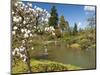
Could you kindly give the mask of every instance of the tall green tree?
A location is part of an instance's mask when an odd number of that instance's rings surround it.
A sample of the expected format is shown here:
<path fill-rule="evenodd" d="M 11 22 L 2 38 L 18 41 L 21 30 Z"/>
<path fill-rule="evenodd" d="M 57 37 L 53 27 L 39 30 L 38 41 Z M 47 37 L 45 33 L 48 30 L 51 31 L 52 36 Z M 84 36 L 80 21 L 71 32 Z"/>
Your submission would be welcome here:
<path fill-rule="evenodd" d="M 69 23 L 70 22 L 66 21 L 67 28 L 67 32 L 69 32 L 70 26 L 69 28 Z"/>
<path fill-rule="evenodd" d="M 54 26 L 55 29 L 58 25 L 58 14 L 55 6 L 54 5 L 51 9 L 51 14 L 50 12 L 51 16 L 49 19 L 49 24 L 50 26 Z"/>
<path fill-rule="evenodd" d="M 63 31 L 67 31 L 69 26 L 69 25 L 68 21 L 65 21 L 65 19 L 63 15 L 60 17 L 60 27 Z"/>
<path fill-rule="evenodd" d="M 73 30 L 73 35 L 76 35 L 78 33 L 77 24 L 75 23 Z"/>

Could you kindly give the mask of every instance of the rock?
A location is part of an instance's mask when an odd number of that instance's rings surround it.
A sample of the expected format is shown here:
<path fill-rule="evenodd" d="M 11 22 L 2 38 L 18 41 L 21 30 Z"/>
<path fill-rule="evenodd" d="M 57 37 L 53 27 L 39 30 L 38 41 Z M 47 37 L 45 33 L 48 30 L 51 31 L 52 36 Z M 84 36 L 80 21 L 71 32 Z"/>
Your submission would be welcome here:
<path fill-rule="evenodd" d="M 70 45 L 71 48 L 80 49 L 80 45 L 76 43 Z"/>

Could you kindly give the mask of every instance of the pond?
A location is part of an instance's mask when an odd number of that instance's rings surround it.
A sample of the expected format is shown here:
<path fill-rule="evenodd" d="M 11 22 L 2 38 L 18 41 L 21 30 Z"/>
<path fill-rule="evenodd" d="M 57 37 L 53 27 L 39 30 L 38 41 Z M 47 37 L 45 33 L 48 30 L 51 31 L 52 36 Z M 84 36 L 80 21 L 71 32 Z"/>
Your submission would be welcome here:
<path fill-rule="evenodd" d="M 43 54 L 44 52 L 44 48 L 42 46 L 38 47 L 34 47 L 38 49 L 34 52 L 36 55 L 36 57 L 35 58 L 39 60 L 42 59 L 50 60 L 53 61 L 60 62 L 66 64 L 70 64 L 78 66 L 84 69 L 91 69 L 95 68 L 96 64 L 95 66 L 96 62 L 95 61 L 96 56 L 95 58 L 95 49 L 91 48 L 93 49 L 84 50 L 76 49 L 68 48 L 63 44 L 57 45 L 51 44 L 47 46 L 48 50 L 48 55 L 44 56 Z"/>

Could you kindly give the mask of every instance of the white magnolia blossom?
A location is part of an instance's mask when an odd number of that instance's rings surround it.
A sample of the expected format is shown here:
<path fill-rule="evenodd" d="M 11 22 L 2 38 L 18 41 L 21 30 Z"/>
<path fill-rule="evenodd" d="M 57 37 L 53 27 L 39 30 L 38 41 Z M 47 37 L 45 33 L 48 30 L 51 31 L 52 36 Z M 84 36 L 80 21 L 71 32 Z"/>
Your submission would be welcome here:
<path fill-rule="evenodd" d="M 56 31 L 55 30 L 53 26 L 50 26 L 50 28 L 52 31 Z"/>
<path fill-rule="evenodd" d="M 13 15 L 12 19 L 13 25 L 13 29 L 12 33 L 13 35 L 17 34 L 15 35 L 20 35 L 21 33 L 21 37 L 24 37 L 24 39 L 27 38 L 34 36 L 37 36 L 37 34 L 33 34 L 36 30 L 38 27 L 38 26 L 47 24 L 48 23 L 48 19 L 50 16 L 50 15 L 47 10 L 41 8 L 37 6 L 34 6 L 34 8 L 32 8 L 32 4 L 30 3 L 25 4 L 22 2 L 15 2 L 14 6 L 14 10 L 12 10 L 12 17 Z M 20 56 L 20 58 L 23 58 L 23 60 L 25 63 L 28 58 L 26 55 L 27 54 L 23 52 L 25 52 L 25 47 L 21 46 L 17 48 L 16 48 L 12 51 L 12 55 L 16 55 L 16 54 Z M 35 21 L 38 16 L 40 16 L 42 17 L 39 17 L 38 21 L 39 23 L 38 24 L 40 25 L 36 26 L 35 23 Z M 26 43 L 25 40 L 23 40 L 21 41 L 22 45 Z M 55 30 L 51 27 L 51 29 L 49 26 L 49 29 L 47 31 L 50 29 L 51 31 Z M 38 31 L 41 32 L 41 28 L 39 28 Z M 34 47 L 31 47 L 32 50 L 34 50 Z M 32 29 L 31 31 L 32 28 L 30 28 L 28 27 L 33 27 L 33 31 Z M 21 31 L 17 33 L 16 34 L 17 31 Z M 44 31 L 44 27 L 42 27 L 43 29 Z M 20 38 L 19 36 L 18 38 Z M 28 24 L 30 25 L 27 25 Z"/>
<path fill-rule="evenodd" d="M 38 32 L 41 32 L 41 30 L 38 30 Z"/>
<path fill-rule="evenodd" d="M 16 48 L 13 50 L 18 52 L 19 50 L 19 48 Z"/>
<path fill-rule="evenodd" d="M 51 26 L 49 27 L 45 27 L 45 31 L 50 33 L 56 30 L 53 28 L 55 27 Z"/>
<path fill-rule="evenodd" d="M 22 6 L 25 7 L 25 5 L 26 4 L 22 3 Z"/>
<path fill-rule="evenodd" d="M 20 52 L 19 51 L 15 52 L 18 54 L 16 55 L 20 55 Z"/>
<path fill-rule="evenodd" d="M 12 34 L 15 35 L 17 33 L 14 31 L 12 31 Z"/>
<path fill-rule="evenodd" d="M 26 61 L 28 57 L 27 58 L 26 54 L 22 54 L 21 52 L 25 51 L 25 47 L 21 46 L 19 48 L 15 48 L 12 52 L 12 53 L 13 56 L 17 55 L 21 58 L 23 58 L 23 61 L 26 62 Z"/>
<path fill-rule="evenodd" d="M 47 12 L 47 17 L 50 17 L 51 16 L 47 11 L 46 14 Z M 47 19 L 47 18 L 46 17 L 46 19 Z"/>
<path fill-rule="evenodd" d="M 23 24 L 26 24 L 26 21 L 23 21 Z"/>
<path fill-rule="evenodd" d="M 24 8 L 25 7 L 21 7 L 22 11 Z"/>
<path fill-rule="evenodd" d="M 25 47 L 22 46 L 19 48 L 20 52 L 21 52 L 25 51 Z"/>
<path fill-rule="evenodd" d="M 18 8 L 23 6 L 23 2 L 19 1 L 21 2 L 16 2 L 15 4 L 16 8 L 17 6 Z"/>
<path fill-rule="evenodd" d="M 26 10 L 28 7 L 26 4 L 25 6 Z"/>
<path fill-rule="evenodd" d="M 27 29 L 27 33 L 30 33 L 32 31 L 28 30 Z"/>
<path fill-rule="evenodd" d="M 23 57 L 23 62 L 27 62 L 26 61 L 28 57 L 24 54 L 22 57 Z"/>
<path fill-rule="evenodd" d="M 32 7 L 32 4 L 31 3 L 27 3 L 28 6 L 31 7 Z"/>
<path fill-rule="evenodd" d="M 23 19 L 19 16 L 14 16 L 13 19 L 13 21 L 17 23 L 21 21 Z"/>
<path fill-rule="evenodd" d="M 48 22 L 48 19 L 44 19 L 44 21 Z"/>
<path fill-rule="evenodd" d="M 32 37 L 32 33 L 31 32 L 30 37 Z"/>
<path fill-rule="evenodd" d="M 19 22 L 19 18 L 18 20 L 14 15 L 13 20 L 15 22 Z"/>
<path fill-rule="evenodd" d="M 32 40 L 29 41 L 32 42 Z"/>
<path fill-rule="evenodd" d="M 24 29 L 21 29 L 22 34 L 24 31 Z"/>
<path fill-rule="evenodd" d="M 25 42 L 25 40 L 22 40 L 23 45 Z"/>
<path fill-rule="evenodd" d="M 16 8 L 18 5 L 17 1 L 15 4 Z"/>
<path fill-rule="evenodd" d="M 13 29 L 15 30 L 19 27 L 16 26 L 15 25 Z"/>
<path fill-rule="evenodd" d="M 20 58 L 24 57 L 22 56 L 24 55 L 20 53 Z"/>
<path fill-rule="evenodd" d="M 28 57 L 24 57 L 23 62 L 26 62 L 27 58 Z"/>
<path fill-rule="evenodd" d="M 19 53 L 19 49 L 17 48 L 15 48 L 12 52 L 13 57 L 16 53 L 19 54 L 18 51 Z"/>
<path fill-rule="evenodd" d="M 12 16 L 14 13 L 14 11 L 12 11 Z"/>
<path fill-rule="evenodd" d="M 34 47 L 30 48 L 33 50 L 34 50 Z"/>
<path fill-rule="evenodd" d="M 12 51 L 12 55 L 14 56 L 16 52 L 17 51 Z"/>
<path fill-rule="evenodd" d="M 39 7 L 37 7 L 36 10 L 39 11 L 43 11 L 43 9 Z"/>
<path fill-rule="evenodd" d="M 24 35 L 24 38 L 28 38 L 29 36 L 26 32 Z"/>
<path fill-rule="evenodd" d="M 26 25 L 26 27 L 29 27 L 29 25 Z"/>
<path fill-rule="evenodd" d="M 56 33 L 52 32 L 52 35 L 55 36 L 55 34 Z"/>
<path fill-rule="evenodd" d="M 27 29 L 25 29 L 24 30 L 27 34 Z"/>
<path fill-rule="evenodd" d="M 36 26 L 33 27 L 36 29 Z"/>

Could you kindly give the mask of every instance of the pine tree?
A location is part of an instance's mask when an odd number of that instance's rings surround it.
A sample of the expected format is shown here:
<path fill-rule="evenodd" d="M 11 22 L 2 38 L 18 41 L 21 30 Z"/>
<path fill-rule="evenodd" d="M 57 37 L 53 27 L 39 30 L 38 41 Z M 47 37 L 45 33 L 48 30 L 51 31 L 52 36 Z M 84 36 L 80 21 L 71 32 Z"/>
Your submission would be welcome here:
<path fill-rule="evenodd" d="M 76 35 L 78 31 L 77 28 L 77 24 L 75 23 L 73 30 L 73 35 Z"/>
<path fill-rule="evenodd" d="M 58 25 L 58 14 L 55 6 L 54 5 L 51 9 L 51 14 L 50 12 L 51 16 L 49 19 L 49 24 L 50 26 L 54 26 L 55 29 Z"/>

